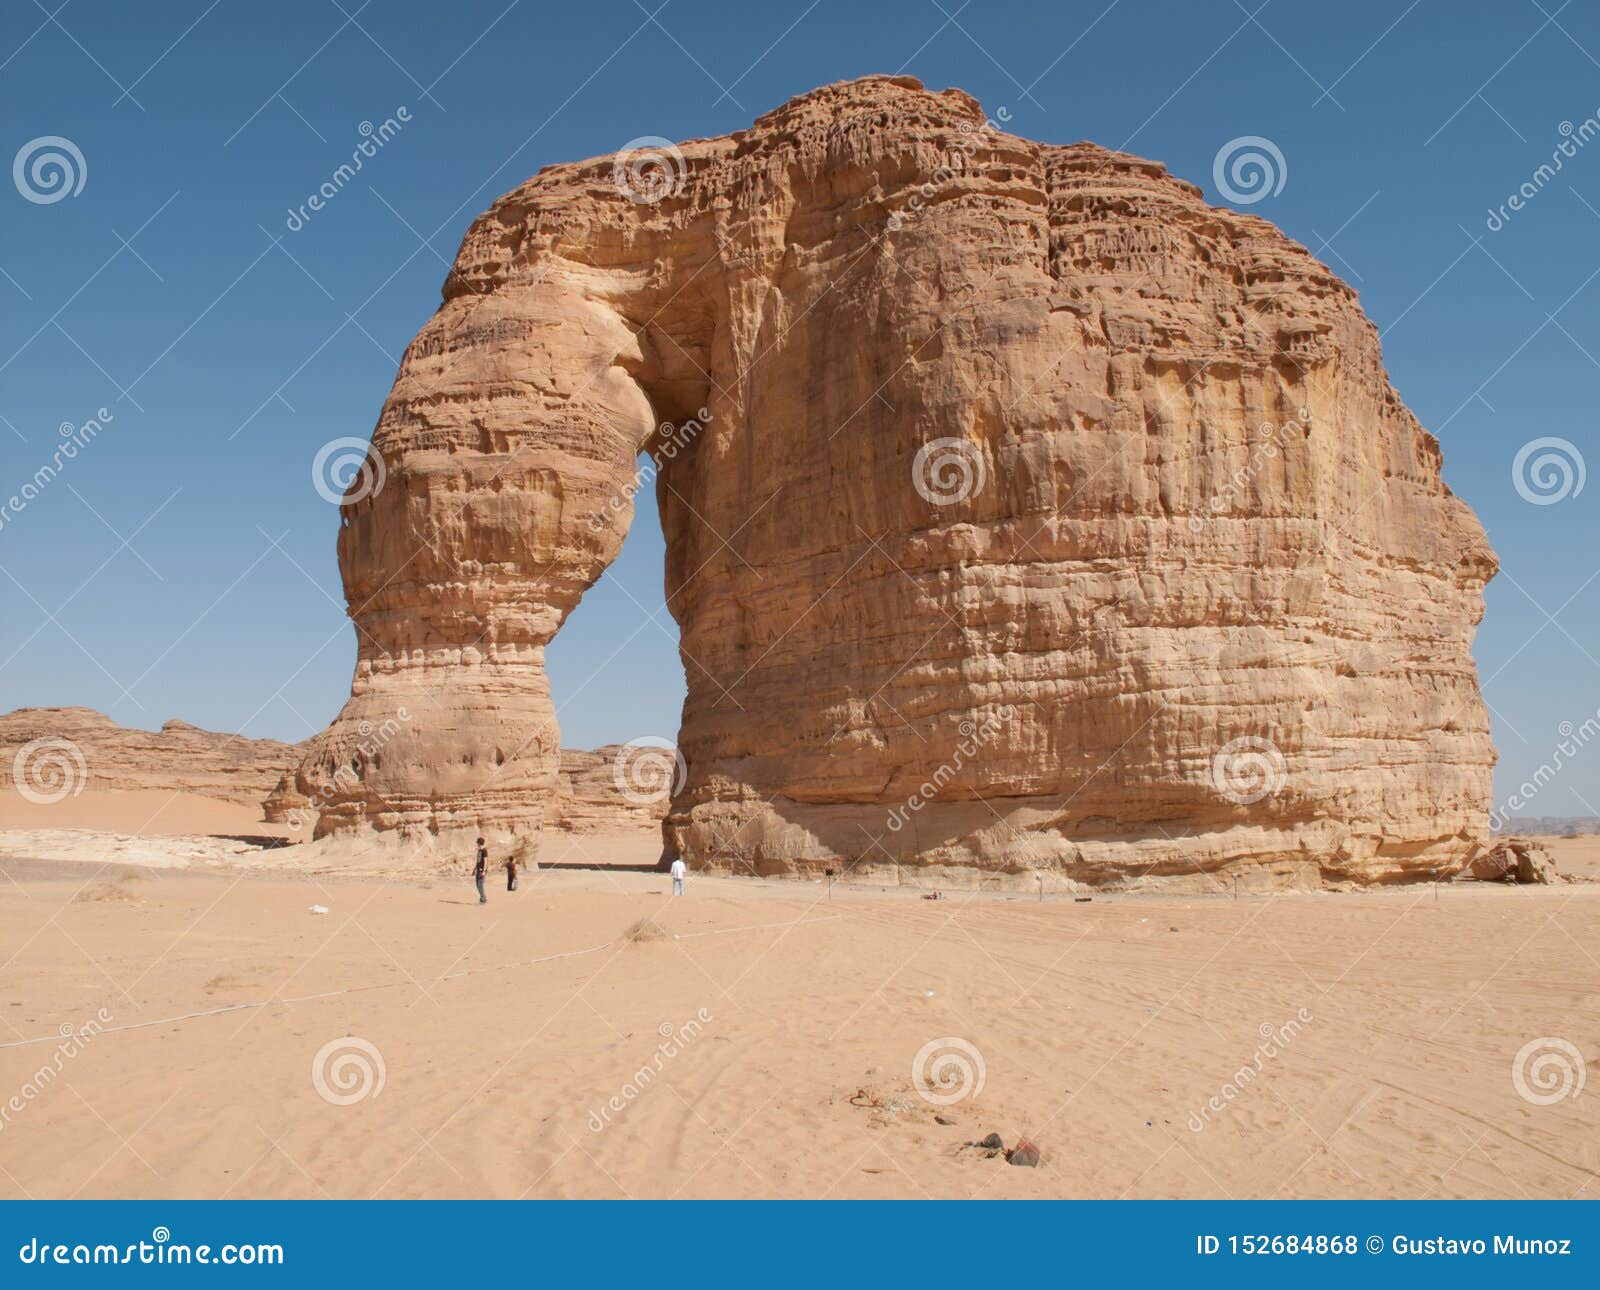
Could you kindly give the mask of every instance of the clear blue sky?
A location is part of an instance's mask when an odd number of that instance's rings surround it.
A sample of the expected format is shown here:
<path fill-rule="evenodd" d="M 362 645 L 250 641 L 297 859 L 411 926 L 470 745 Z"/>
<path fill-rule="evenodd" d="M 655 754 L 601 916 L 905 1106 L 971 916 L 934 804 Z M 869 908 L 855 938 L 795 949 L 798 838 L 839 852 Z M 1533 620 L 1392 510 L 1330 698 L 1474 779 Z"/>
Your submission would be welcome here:
<path fill-rule="evenodd" d="M 88 704 L 145 727 L 175 714 L 209 727 L 298 740 L 327 722 L 346 696 L 355 649 L 334 566 L 335 510 L 310 486 L 312 457 L 333 436 L 369 434 L 404 345 L 435 308 L 446 267 L 473 215 L 544 164 L 608 153 L 641 134 L 683 138 L 730 132 L 791 95 L 835 79 L 896 70 L 968 90 L 1025 136 L 1061 143 L 1085 138 L 1159 159 L 1219 200 L 1211 166 L 1220 146 L 1242 134 L 1270 137 L 1288 162 L 1283 191 L 1250 207 L 1308 245 L 1360 291 L 1400 394 L 1444 445 L 1447 481 L 1477 509 L 1503 562 L 1476 647 L 1502 755 L 1501 794 L 1551 756 L 1563 720 L 1577 724 L 1600 708 L 1600 481 L 1554 505 L 1530 505 L 1511 484 L 1517 449 L 1539 435 L 1565 437 L 1600 468 L 1600 138 L 1585 146 L 1496 232 L 1487 219 L 1600 104 L 1600 13 L 1590 4 L 1527 0 L 1493 3 L 1069 2 L 773 0 L 763 4 L 598 0 L 586 4 L 200 0 L 131 5 L 117 0 L 10 0 L 0 13 L 0 162 L 41 135 L 71 139 L 88 167 L 82 191 L 51 203 L 30 202 L 0 176 L 0 493 L 21 484 L 56 447 L 60 424 L 113 413 L 96 442 L 0 531 L 0 705 Z M 636 602 L 660 608 L 662 543 L 652 507 L 644 507 L 622 558 L 576 613 L 550 653 L 556 693 L 569 746 L 675 732 L 684 684 L 672 633 L 642 623 Z M 326 209 L 291 234 L 284 221 L 377 124 L 405 105 L 412 120 Z M 1600 813 L 1600 747 L 1580 753 L 1532 809 L 1545 814 Z"/>

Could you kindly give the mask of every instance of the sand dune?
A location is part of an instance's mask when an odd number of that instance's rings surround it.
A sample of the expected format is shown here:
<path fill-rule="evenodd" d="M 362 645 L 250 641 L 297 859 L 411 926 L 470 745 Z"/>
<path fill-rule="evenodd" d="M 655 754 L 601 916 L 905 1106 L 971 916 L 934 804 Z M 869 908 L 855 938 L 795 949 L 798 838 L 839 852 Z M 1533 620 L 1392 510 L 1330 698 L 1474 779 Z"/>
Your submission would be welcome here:
<path fill-rule="evenodd" d="M 1564 1037 L 1592 1064 L 1600 1058 L 1600 1003 L 1592 947 L 1600 941 L 1600 886 L 1409 888 L 1348 894 L 1275 893 L 1241 898 L 1097 897 L 1091 904 L 965 896 L 934 903 L 896 892 L 729 878 L 691 880 L 689 897 L 670 900 L 664 876 L 608 867 L 546 869 L 480 908 L 465 876 L 402 884 L 243 872 L 169 872 L 10 859 L 0 889 L 0 942 L 9 947 L 0 1023 L 0 1046 L 0 1090 L 21 1089 L 43 1065 L 61 1068 L 0 1127 L 0 1192 L 8 1196 L 1097 1196 L 1594 1196 L 1600 1189 L 1600 1152 L 1590 1096 L 1534 1106 L 1515 1090 L 1512 1060 L 1532 1038 Z M 983 1062 L 982 1090 L 943 1106 L 919 1096 L 912 1075 L 919 1051 L 941 1039 L 954 1071 Z M 312 1073 L 319 1051 L 348 1035 L 373 1046 L 322 1063 L 324 1081 L 382 1061 L 382 1090 L 339 1106 L 319 1095 Z M 1040 1169 L 1015 1168 L 961 1145 L 989 1133 L 1036 1136 L 1046 1156 Z M 88 1023 L 104 1007 L 109 1028 L 58 1060 L 57 1028 Z M 625 929 L 653 918 L 667 935 L 631 941 Z"/>

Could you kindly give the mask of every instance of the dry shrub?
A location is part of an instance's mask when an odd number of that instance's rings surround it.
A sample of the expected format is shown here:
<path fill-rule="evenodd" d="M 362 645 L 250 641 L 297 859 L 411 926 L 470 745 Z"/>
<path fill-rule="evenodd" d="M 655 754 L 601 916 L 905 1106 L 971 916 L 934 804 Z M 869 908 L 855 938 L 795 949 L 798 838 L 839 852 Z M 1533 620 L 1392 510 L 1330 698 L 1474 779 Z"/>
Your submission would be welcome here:
<path fill-rule="evenodd" d="M 83 889 L 73 898 L 77 901 L 86 902 L 115 902 L 138 903 L 139 897 L 125 886 L 123 882 L 106 881 L 94 884 Z"/>
<path fill-rule="evenodd" d="M 646 917 L 638 920 L 625 930 L 624 939 L 632 943 L 643 943 L 667 939 L 669 934 L 652 919 Z"/>

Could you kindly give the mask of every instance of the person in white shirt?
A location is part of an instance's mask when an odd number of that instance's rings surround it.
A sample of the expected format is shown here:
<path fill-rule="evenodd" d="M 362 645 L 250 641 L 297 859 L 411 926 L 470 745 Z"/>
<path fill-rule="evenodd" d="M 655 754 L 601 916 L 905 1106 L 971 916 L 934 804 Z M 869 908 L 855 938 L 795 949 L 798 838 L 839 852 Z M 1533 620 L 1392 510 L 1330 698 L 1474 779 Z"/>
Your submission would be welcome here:
<path fill-rule="evenodd" d="M 670 869 L 672 880 L 672 895 L 684 895 L 684 879 L 686 875 L 686 867 L 681 857 L 674 860 Z"/>

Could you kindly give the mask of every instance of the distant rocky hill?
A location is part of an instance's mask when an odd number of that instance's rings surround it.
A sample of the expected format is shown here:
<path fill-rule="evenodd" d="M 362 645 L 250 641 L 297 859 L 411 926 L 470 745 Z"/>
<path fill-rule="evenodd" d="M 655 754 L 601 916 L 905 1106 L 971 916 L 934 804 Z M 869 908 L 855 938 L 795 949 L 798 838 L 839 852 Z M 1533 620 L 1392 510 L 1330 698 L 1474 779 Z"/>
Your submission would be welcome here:
<path fill-rule="evenodd" d="M 124 727 L 98 711 L 86 707 L 21 708 L 0 717 L 0 788 L 24 787 L 30 768 L 38 768 L 52 747 L 37 741 L 67 741 L 76 751 L 76 757 L 56 743 L 55 750 L 68 754 L 61 763 L 89 789 L 182 791 L 241 804 L 258 804 L 301 755 L 300 745 L 207 731 L 178 719 L 168 720 L 158 732 Z"/>
<path fill-rule="evenodd" d="M 1600 817 L 1511 816 L 1507 819 L 1501 833 L 1535 836 L 1555 836 L 1584 835 L 1600 833 Z"/>
<path fill-rule="evenodd" d="M 99 790 L 157 790 L 188 793 L 253 806 L 275 799 L 267 818 L 280 818 L 293 805 L 282 797 L 286 778 L 304 755 L 305 745 L 208 731 L 178 719 L 168 720 L 158 732 L 125 727 L 94 709 L 83 707 L 22 708 L 0 716 L 0 789 L 19 787 L 33 770 L 35 788 L 61 782 L 41 780 L 40 774 L 66 774 L 70 785 Z M 666 810 L 666 800 L 645 804 L 626 797 L 617 789 L 614 767 L 621 746 L 607 746 L 595 751 L 562 749 L 557 791 L 546 807 L 545 827 L 581 834 L 655 828 Z"/>

